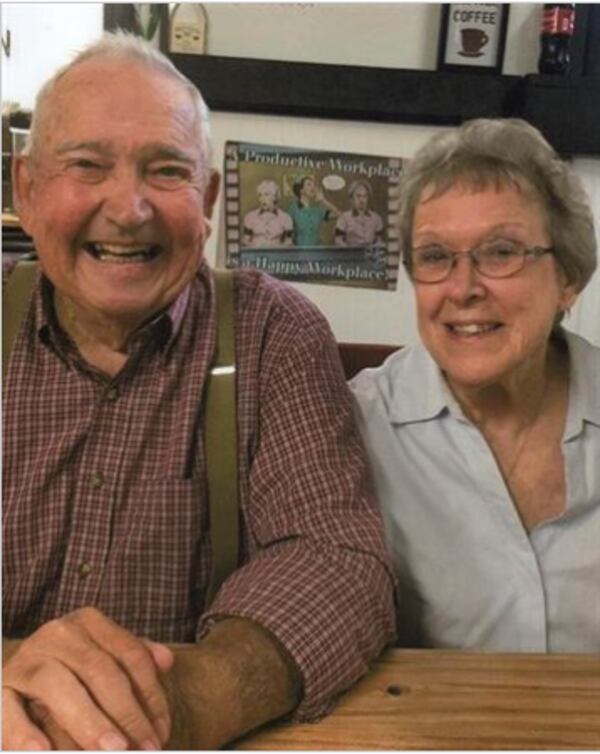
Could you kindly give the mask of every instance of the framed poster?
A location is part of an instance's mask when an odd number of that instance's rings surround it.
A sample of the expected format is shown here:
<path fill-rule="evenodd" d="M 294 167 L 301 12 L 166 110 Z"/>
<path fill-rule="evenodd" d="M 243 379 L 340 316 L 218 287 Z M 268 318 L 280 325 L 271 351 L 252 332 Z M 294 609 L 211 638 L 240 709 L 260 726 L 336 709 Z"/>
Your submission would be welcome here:
<path fill-rule="evenodd" d="M 397 224 L 399 182 L 403 164 L 402 158 L 372 156 L 228 141 L 225 148 L 225 266 L 259 269 L 281 279 L 393 290 L 397 284 L 399 250 Z"/>
<path fill-rule="evenodd" d="M 458 71 L 502 73 L 509 9 L 509 4 L 443 4 L 438 51 L 438 70 L 454 70 Z"/>

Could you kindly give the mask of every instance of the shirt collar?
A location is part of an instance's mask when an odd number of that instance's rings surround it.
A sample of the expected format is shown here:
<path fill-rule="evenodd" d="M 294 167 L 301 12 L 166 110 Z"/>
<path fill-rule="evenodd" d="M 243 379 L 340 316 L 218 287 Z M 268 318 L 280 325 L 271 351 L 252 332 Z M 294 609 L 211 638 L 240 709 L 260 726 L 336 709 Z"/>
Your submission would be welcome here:
<path fill-rule="evenodd" d="M 402 391 L 395 392 L 389 411 L 391 422 L 402 423 L 424 421 L 435 417 L 445 410 L 461 420 L 466 420 L 463 411 L 445 381 L 441 371 L 422 343 L 401 350 L 392 357 L 393 361 L 390 372 L 390 384 L 400 384 L 400 378 L 396 379 L 395 372 L 402 372 Z M 581 337 L 561 329 L 557 336 L 565 339 L 569 350 L 570 368 L 569 405 L 565 438 L 579 433 L 583 420 L 600 426 L 600 382 L 597 377 L 600 372 L 600 350 Z"/>
<path fill-rule="evenodd" d="M 156 347 L 165 353 L 168 351 L 180 330 L 189 302 L 191 284 L 188 284 L 172 303 L 164 310 L 158 313 L 150 320 L 144 323 L 131 335 L 130 340 L 131 347 L 141 340 L 147 341 L 150 337 L 154 339 Z M 35 300 L 35 318 L 38 336 L 45 345 L 51 345 L 60 357 L 67 362 L 76 350 L 74 344 L 60 325 L 56 316 L 53 300 L 54 286 L 45 276 L 40 275 L 39 292 Z"/>
<path fill-rule="evenodd" d="M 427 350 L 421 343 L 406 348 L 393 355 L 389 375 L 390 385 L 402 384 L 402 391 L 394 391 L 389 410 L 390 421 L 401 424 L 430 420 L 446 410 L 457 412 L 462 417 L 462 412 L 447 385 L 440 370 Z"/>

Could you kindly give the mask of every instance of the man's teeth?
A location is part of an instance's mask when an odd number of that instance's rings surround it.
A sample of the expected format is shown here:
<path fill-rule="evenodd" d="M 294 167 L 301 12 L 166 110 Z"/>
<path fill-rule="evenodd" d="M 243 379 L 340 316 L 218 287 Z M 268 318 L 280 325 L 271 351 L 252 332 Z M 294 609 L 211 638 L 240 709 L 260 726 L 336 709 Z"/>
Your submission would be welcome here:
<path fill-rule="evenodd" d="M 496 323 L 482 324 L 469 324 L 459 325 L 455 324 L 449 326 L 452 331 L 459 334 L 474 335 L 492 331 L 498 328 L 500 326 Z"/>
<path fill-rule="evenodd" d="M 119 263 L 146 262 L 154 258 L 159 252 L 160 248 L 155 245 L 121 246 L 123 245 L 90 243 L 85 246 L 92 254 L 97 259 L 104 262 Z"/>

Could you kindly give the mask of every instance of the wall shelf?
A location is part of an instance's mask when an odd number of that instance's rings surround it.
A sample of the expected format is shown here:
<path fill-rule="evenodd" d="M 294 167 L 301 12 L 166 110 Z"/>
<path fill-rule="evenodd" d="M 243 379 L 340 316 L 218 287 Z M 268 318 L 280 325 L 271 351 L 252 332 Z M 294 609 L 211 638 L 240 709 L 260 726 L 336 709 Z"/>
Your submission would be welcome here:
<path fill-rule="evenodd" d="M 493 116 L 503 114 L 507 97 L 519 81 L 519 77 L 424 71 L 357 66 L 278 61 L 229 57 L 178 55 L 172 54 L 171 58 L 177 67 L 200 87 L 211 109 L 230 111 L 391 122 L 439 124 L 455 124 L 466 118 L 482 114 Z"/>
<path fill-rule="evenodd" d="M 575 78 L 561 80 L 551 76 L 532 75 L 524 78 L 521 84 L 520 104 L 519 115 L 540 129 L 560 153 L 600 155 L 600 76 Z"/>
<path fill-rule="evenodd" d="M 600 154 L 600 76 L 561 78 L 546 76 L 508 76 L 479 72 L 469 73 L 441 72 L 264 60 L 206 55 L 200 56 L 171 54 L 174 64 L 200 88 L 210 108 L 223 111 L 412 124 L 455 125 L 473 117 L 523 117 L 538 127 L 561 154 Z"/>

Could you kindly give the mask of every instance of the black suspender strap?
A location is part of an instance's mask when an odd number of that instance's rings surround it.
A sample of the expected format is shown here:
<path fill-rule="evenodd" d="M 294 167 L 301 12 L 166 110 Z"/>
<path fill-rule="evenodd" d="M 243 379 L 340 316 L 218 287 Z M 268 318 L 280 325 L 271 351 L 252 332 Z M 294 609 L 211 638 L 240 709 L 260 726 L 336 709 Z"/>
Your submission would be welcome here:
<path fill-rule="evenodd" d="M 15 267 L 9 277 L 3 292 L 2 309 L 2 374 L 6 377 L 10 355 L 17 335 L 26 313 L 36 281 L 37 263 L 33 261 L 19 261 Z"/>
<path fill-rule="evenodd" d="M 213 564 L 205 606 L 210 604 L 224 580 L 237 568 L 239 553 L 238 461 L 235 340 L 234 335 L 234 302 L 233 273 L 228 270 L 214 270 L 217 314 L 217 337 L 216 354 L 207 384 L 205 423 L 205 438 L 210 518 L 210 534 Z"/>

